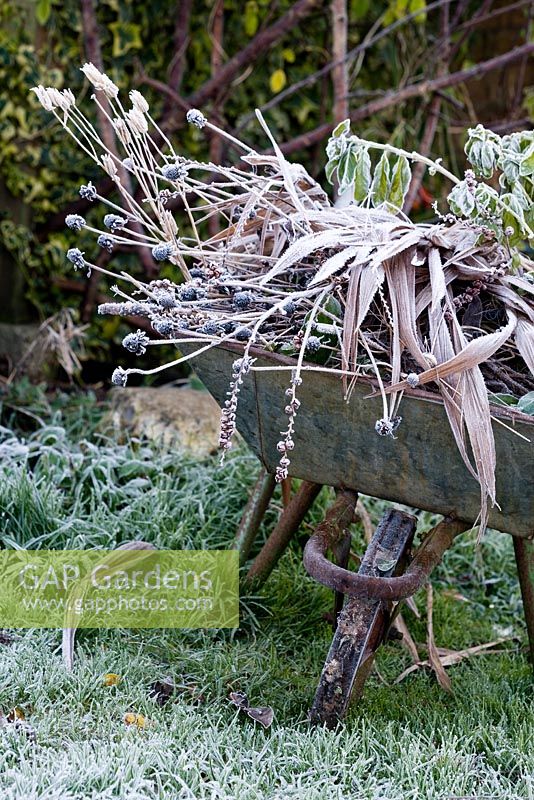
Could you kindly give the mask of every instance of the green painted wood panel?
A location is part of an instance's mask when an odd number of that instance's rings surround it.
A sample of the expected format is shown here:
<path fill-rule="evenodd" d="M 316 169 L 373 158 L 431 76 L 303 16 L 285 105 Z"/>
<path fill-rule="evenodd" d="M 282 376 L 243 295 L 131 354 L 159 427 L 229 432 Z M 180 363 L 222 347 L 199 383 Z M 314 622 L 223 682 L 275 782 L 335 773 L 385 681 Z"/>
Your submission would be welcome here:
<path fill-rule="evenodd" d="M 340 377 L 331 374 L 304 372 L 298 396 L 302 404 L 296 420 L 295 448 L 291 455 L 290 473 L 295 477 L 333 486 L 346 486 L 365 494 L 442 514 L 454 513 L 460 519 L 475 523 L 480 507 L 480 491 L 477 483 L 468 473 L 459 454 L 441 400 L 422 399 L 420 391 L 404 396 L 400 410 L 403 420 L 394 438 L 377 436 L 373 425 L 383 412 L 380 398 L 365 398 L 373 388 L 364 378 L 357 383 L 349 403 L 344 402 Z M 490 526 L 523 537 L 534 537 L 534 420 L 506 409 L 495 409 L 495 415 L 532 441 L 528 442 L 494 421 L 497 458 L 497 497 L 501 508 L 491 511 Z M 246 377 L 241 393 L 238 426 L 243 437 L 269 470 L 274 472 L 279 456 L 275 446 L 286 423 L 284 393 L 289 381 L 289 372 L 255 372 Z M 239 347 L 217 348 L 200 357 L 196 365 L 199 375 L 219 403 L 225 402 L 230 379 L 232 362 L 238 355 Z M 261 354 L 256 364 L 290 363 L 288 359 Z"/>

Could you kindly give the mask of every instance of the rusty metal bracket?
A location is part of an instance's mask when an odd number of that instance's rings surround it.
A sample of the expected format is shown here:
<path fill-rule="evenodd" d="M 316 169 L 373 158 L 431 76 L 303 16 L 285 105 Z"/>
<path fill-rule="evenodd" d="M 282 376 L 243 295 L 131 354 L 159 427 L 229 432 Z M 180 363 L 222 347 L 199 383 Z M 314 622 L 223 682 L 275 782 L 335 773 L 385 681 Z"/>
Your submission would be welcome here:
<path fill-rule="evenodd" d="M 364 574 L 361 570 L 356 574 L 332 563 L 326 557 L 326 552 L 331 549 L 334 542 L 328 529 L 321 525 L 307 542 L 304 552 L 303 562 L 308 573 L 320 583 L 351 597 L 368 598 L 388 600 L 401 600 L 413 595 L 427 581 L 430 574 L 452 542 L 456 535 L 468 529 L 470 525 L 448 516 L 432 529 L 426 536 L 412 561 L 403 575 L 396 577 L 386 577 L 387 569 L 378 567 L 378 574 Z M 381 557 L 383 566 L 386 567 L 392 556 L 385 548 Z"/>

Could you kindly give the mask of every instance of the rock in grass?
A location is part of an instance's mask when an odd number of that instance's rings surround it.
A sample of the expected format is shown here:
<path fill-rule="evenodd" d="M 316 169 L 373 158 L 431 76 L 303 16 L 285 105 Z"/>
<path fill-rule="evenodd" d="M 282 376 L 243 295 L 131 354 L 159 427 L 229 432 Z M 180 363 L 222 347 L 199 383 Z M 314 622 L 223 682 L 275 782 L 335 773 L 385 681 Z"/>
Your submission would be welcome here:
<path fill-rule="evenodd" d="M 124 438 L 125 433 L 132 437 L 149 439 L 168 448 L 174 447 L 199 457 L 204 457 L 217 451 L 220 425 L 220 409 L 209 393 L 188 388 L 162 387 L 128 387 L 110 391 L 110 411 L 105 414 L 100 427 L 108 432 L 111 431 L 120 440 Z"/>

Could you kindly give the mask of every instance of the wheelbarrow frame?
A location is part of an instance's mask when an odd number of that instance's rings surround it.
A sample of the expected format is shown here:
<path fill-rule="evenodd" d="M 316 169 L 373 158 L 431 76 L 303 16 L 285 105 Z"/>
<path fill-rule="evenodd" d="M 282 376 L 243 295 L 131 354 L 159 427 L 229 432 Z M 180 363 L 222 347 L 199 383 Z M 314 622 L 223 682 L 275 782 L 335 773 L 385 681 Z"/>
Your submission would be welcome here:
<path fill-rule="evenodd" d="M 336 591 L 338 622 L 310 714 L 310 721 L 333 726 L 343 719 L 351 699 L 360 695 L 377 649 L 384 640 L 401 601 L 411 596 L 425 583 L 456 535 L 476 523 L 480 506 L 480 487 L 468 472 L 457 449 L 442 401 L 418 390 L 404 396 L 401 407 L 403 420 L 395 439 L 375 435 L 374 424 L 381 415 L 381 399 L 367 397 L 375 388 L 367 378 L 358 379 L 348 403 L 343 399 L 341 380 L 334 372 L 304 371 L 298 394 L 301 404 L 296 422 L 290 475 L 303 481 L 249 569 L 245 582 L 256 587 L 265 581 L 289 543 L 324 484 L 338 489 L 337 500 L 304 548 L 304 566 L 312 577 Z M 501 506 L 490 511 L 490 527 L 512 534 L 533 663 L 534 655 L 534 512 L 531 489 L 534 484 L 534 419 L 506 408 L 493 407 L 493 425 L 497 457 L 497 494 Z M 279 458 L 276 444 L 285 425 L 284 396 L 295 361 L 257 349 L 250 351 L 257 367 L 282 366 L 282 370 L 253 370 L 241 387 L 236 427 L 264 466 L 244 512 L 234 544 L 245 564 L 275 487 L 273 474 Z M 411 547 L 416 518 L 394 509 L 386 514 L 363 557 L 358 574 L 346 570 L 351 535 L 347 532 L 355 510 L 358 492 L 444 515 L 444 519 L 424 539 L 412 558 Z M 204 352 L 195 362 L 198 374 L 220 405 L 226 400 L 233 361 L 243 353 L 243 346 L 226 344 Z M 327 558 L 330 551 L 337 564 Z"/>

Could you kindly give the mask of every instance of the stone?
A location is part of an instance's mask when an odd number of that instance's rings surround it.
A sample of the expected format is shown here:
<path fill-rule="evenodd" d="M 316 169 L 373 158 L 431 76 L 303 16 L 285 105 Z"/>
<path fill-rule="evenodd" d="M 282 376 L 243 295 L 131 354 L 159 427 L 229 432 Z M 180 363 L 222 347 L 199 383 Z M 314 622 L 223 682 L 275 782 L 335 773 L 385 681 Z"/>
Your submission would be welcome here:
<path fill-rule="evenodd" d="M 129 436 L 148 439 L 166 448 L 178 448 L 199 457 L 205 457 L 217 451 L 220 425 L 220 407 L 208 392 L 189 388 L 163 387 L 128 387 L 110 389 L 110 408 L 103 418 L 100 428 L 111 429 L 119 440 L 127 432 Z"/>

